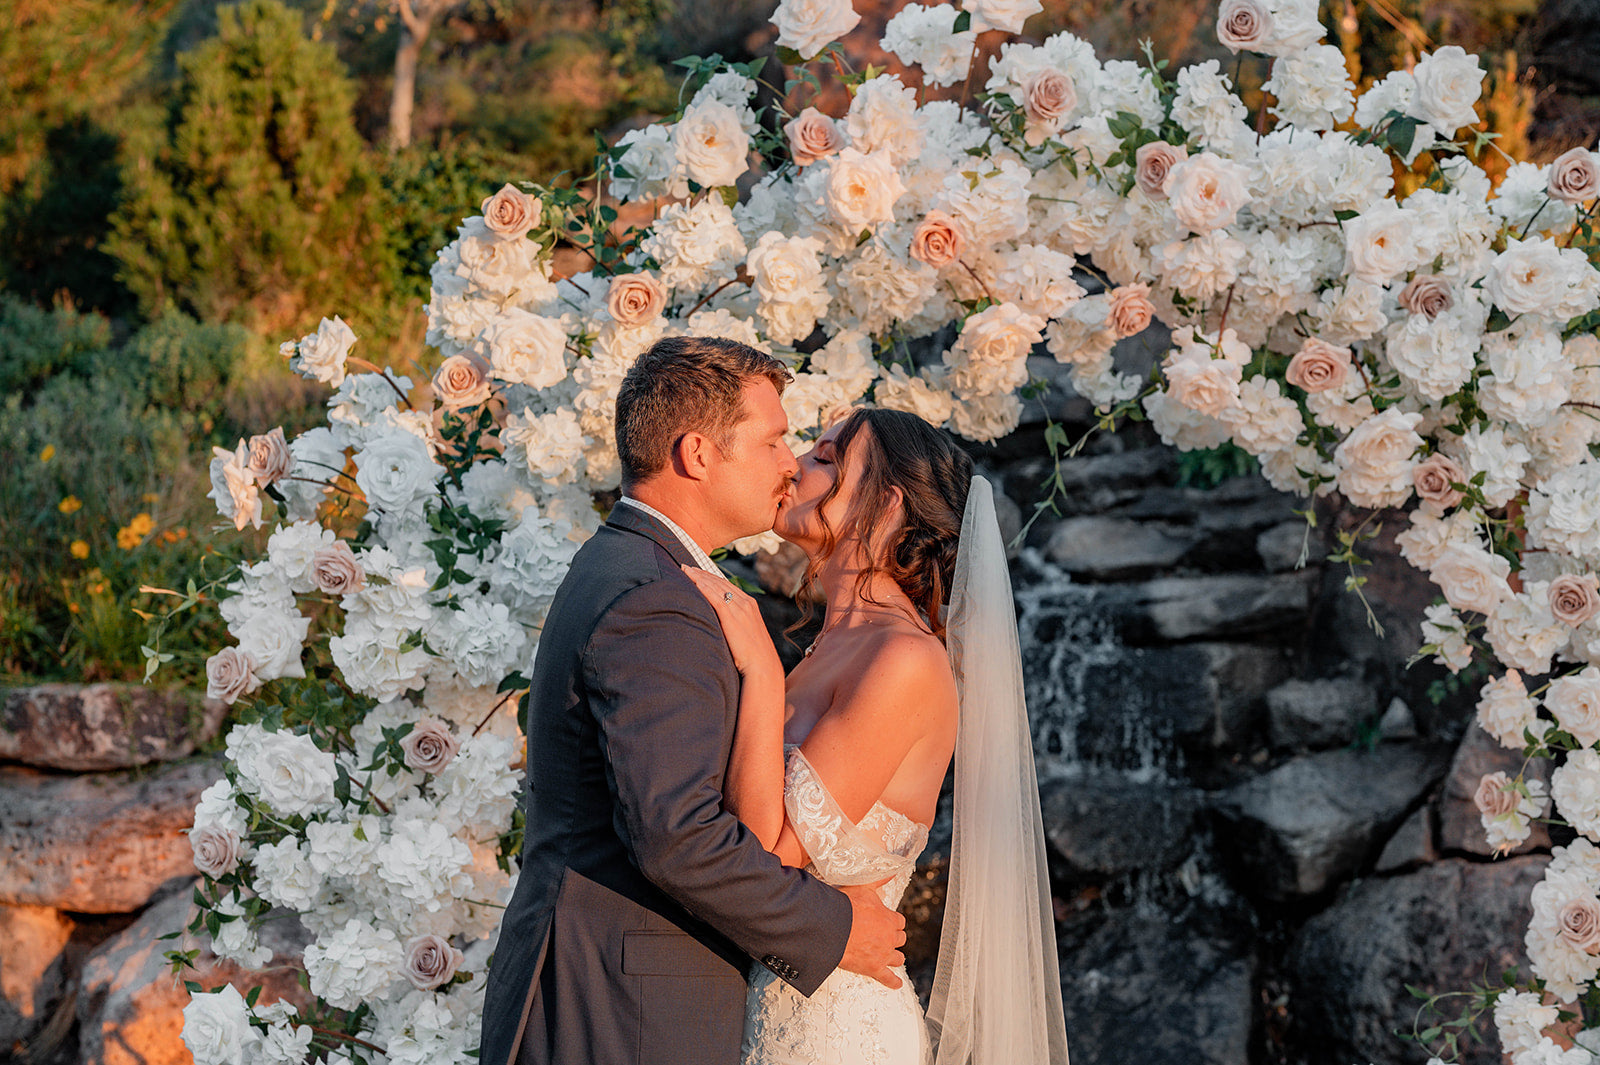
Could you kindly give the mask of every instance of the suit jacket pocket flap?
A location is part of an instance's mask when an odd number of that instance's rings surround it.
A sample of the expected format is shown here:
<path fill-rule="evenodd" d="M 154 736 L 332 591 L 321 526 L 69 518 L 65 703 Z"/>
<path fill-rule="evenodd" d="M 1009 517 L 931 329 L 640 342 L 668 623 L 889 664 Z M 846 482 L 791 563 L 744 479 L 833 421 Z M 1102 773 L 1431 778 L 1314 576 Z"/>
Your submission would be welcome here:
<path fill-rule="evenodd" d="M 691 937 L 676 931 L 630 931 L 623 934 L 622 972 L 631 975 L 654 975 L 727 978 L 740 976 L 738 971 L 725 960 Z"/>

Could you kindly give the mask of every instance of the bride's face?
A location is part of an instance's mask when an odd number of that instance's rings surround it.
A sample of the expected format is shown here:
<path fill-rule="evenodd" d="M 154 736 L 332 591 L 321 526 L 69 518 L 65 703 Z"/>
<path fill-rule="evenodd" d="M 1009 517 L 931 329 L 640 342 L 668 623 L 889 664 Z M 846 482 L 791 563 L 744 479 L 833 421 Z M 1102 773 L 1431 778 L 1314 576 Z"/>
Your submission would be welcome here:
<path fill-rule="evenodd" d="M 810 450 L 800 457 L 798 475 L 789 493 L 780 504 L 773 529 L 783 538 L 812 553 L 821 549 L 825 532 L 819 516 L 826 518 L 828 527 L 838 536 L 852 507 L 856 486 L 860 483 L 862 458 L 867 449 L 854 445 L 842 453 L 835 443 L 842 421 L 825 431 Z M 824 498 L 837 481 L 840 485 L 838 492 L 824 503 Z M 859 443 L 862 434 L 858 432 L 854 444 Z"/>

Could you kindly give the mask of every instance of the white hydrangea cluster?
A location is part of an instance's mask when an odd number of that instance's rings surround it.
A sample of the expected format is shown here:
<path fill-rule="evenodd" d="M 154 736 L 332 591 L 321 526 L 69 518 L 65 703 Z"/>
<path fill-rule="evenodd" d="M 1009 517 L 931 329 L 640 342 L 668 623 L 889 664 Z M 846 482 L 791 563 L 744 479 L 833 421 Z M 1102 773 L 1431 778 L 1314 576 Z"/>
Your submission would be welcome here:
<path fill-rule="evenodd" d="M 355 356 L 356 335 L 337 317 L 281 349 L 297 372 L 333 387 L 326 424 L 288 440 L 279 429 L 215 453 L 210 495 L 237 529 L 279 521 L 264 554 L 230 577 L 220 609 L 234 642 L 207 663 L 211 694 L 257 708 L 229 740 L 230 782 L 202 800 L 193 836 L 197 865 L 214 880 L 219 950 L 257 960 L 252 922 L 267 903 L 297 909 L 318 939 L 306 962 L 315 994 L 337 1009 L 371 1006 L 351 1034 L 386 1046 L 390 1061 L 466 1061 L 497 900 L 509 889 L 495 840 L 512 840 L 518 735 L 504 680 L 529 663 L 555 589 L 619 481 L 612 408 L 621 379 L 639 354 L 664 336 L 722 336 L 772 352 L 795 372 L 783 399 L 795 448 L 839 406 L 867 403 L 907 411 L 977 442 L 1015 430 L 1040 357 L 1052 356 L 1106 421 L 1146 416 L 1164 441 L 1186 451 L 1232 444 L 1252 454 L 1273 486 L 1310 496 L 1338 492 L 1358 508 L 1412 508 L 1399 548 L 1442 592 L 1423 623 L 1424 652 L 1457 672 L 1485 645 L 1508 672 L 1484 687 L 1478 718 L 1499 743 L 1549 756 L 1576 750 L 1554 777 L 1556 806 L 1587 837 L 1600 830 L 1600 571 L 1600 343 L 1594 336 L 1600 289 L 1588 219 L 1600 190 L 1600 153 L 1576 149 L 1550 165 L 1515 164 L 1496 191 L 1455 139 L 1476 117 L 1485 72 L 1474 56 L 1444 45 L 1358 95 L 1310 0 L 1221 0 L 1216 31 L 1228 50 L 1265 57 L 1273 111 L 1252 117 L 1218 60 L 1173 71 L 1100 58 L 1072 34 L 1006 42 L 977 70 L 979 32 L 1020 33 L 1038 0 L 963 0 L 959 7 L 909 3 L 888 22 L 880 45 L 935 85 L 981 84 L 982 105 L 927 101 L 898 73 L 852 76 L 848 110 L 830 115 L 795 99 L 760 110 L 754 69 L 694 61 L 678 115 L 627 134 L 600 161 L 603 188 L 619 204 L 647 205 L 653 221 L 635 230 L 568 190 L 501 188 L 433 262 L 426 335 L 442 362 L 423 386 Z M 294 1020 L 212 999 L 192 1019 L 227 1051 L 196 1051 L 197 1061 L 292 1053 L 300 1034 Z M 833 62 L 836 41 L 861 23 L 848 0 L 782 0 L 773 19 L 783 60 Z M 1499 850 L 1517 846 L 1548 798 L 1520 776 L 1479 789 L 1485 828 Z M 1117 346 L 1157 321 L 1171 330 L 1169 349 L 1151 378 L 1125 372 Z M 1594 972 L 1536 921 L 1549 986 L 1587 984 Z M 1424 188 L 1398 196 L 1392 164 L 1428 150 L 1438 163 Z M 1507 1003 L 1505 1027 L 1525 1053 L 1546 1055 L 1533 1011 Z M 593 268 L 559 279 L 551 270 L 558 241 L 586 246 Z M 1563 881 L 1541 905 L 1561 911 L 1582 892 Z M 409 973 L 425 957 L 451 971 L 432 983 Z M 1535 700 L 1522 678 L 1563 671 Z"/>

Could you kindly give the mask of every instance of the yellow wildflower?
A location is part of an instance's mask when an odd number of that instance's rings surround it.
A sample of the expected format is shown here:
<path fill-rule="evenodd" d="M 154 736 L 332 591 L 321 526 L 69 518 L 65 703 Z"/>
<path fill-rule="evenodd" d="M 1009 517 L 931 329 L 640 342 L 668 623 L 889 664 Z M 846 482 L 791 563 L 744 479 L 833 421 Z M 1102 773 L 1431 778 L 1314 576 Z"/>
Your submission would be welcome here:
<path fill-rule="evenodd" d="M 63 514 L 70 515 L 81 509 L 83 505 L 81 501 L 74 495 L 69 494 L 58 503 L 58 510 Z"/>
<path fill-rule="evenodd" d="M 129 524 L 118 530 L 117 537 L 118 546 L 126 550 L 132 549 L 140 544 L 151 531 L 153 527 L 153 521 L 149 513 L 140 513 L 133 518 Z"/>
<path fill-rule="evenodd" d="M 52 460 L 56 453 L 56 449 L 53 444 L 44 446 L 39 456 L 40 463 L 47 463 Z"/>
<path fill-rule="evenodd" d="M 150 492 L 142 495 L 142 501 L 149 504 L 160 503 L 161 497 L 159 493 Z"/>
<path fill-rule="evenodd" d="M 72 541 L 69 548 L 72 557 L 80 560 L 85 559 L 89 556 L 90 551 L 89 546 L 85 541 L 80 539 Z"/>

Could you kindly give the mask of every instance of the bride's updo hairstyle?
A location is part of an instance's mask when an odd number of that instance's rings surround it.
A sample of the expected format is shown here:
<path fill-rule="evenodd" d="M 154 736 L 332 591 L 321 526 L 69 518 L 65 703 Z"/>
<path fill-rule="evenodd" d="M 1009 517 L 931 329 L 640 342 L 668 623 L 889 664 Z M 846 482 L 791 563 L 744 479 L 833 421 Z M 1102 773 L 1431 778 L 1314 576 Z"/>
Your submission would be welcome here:
<path fill-rule="evenodd" d="M 858 579 L 858 590 L 879 572 L 889 577 L 906 593 L 940 639 L 944 634 L 943 604 L 948 599 L 956 561 L 959 534 L 973 472 L 971 460 L 950 435 L 910 413 L 880 408 L 857 408 L 843 418 L 833 442 L 838 462 L 858 448 L 866 448 L 854 497 L 841 529 L 832 528 L 819 510 L 838 493 L 842 480 L 836 480 L 818 504 L 823 536 L 820 554 L 807 568 L 806 583 L 811 582 L 842 539 L 857 538 L 868 561 Z M 887 527 L 880 520 L 890 509 L 894 487 L 902 493 L 901 524 Z"/>

